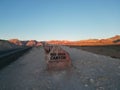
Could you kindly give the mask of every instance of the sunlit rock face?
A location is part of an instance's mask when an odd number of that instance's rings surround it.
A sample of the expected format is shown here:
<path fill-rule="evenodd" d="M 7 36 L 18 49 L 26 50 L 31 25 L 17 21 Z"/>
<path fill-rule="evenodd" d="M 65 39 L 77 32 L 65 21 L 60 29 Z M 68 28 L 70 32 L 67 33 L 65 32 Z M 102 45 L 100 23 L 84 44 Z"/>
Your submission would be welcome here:
<path fill-rule="evenodd" d="M 16 45 L 20 45 L 21 47 L 22 43 L 20 40 L 17 39 L 11 39 L 8 41 Z"/>
<path fill-rule="evenodd" d="M 10 49 L 18 48 L 19 46 L 9 42 L 6 40 L 0 40 L 0 51 L 2 51 Z"/>
<path fill-rule="evenodd" d="M 86 46 L 91 46 L 104 45 L 120 45 L 120 35 L 117 35 L 110 38 L 100 39 L 90 39 L 86 40 L 74 41 L 70 41 L 60 40 L 62 41 L 56 40 L 48 41 L 47 43 L 51 44 L 62 45 L 73 45 Z"/>
<path fill-rule="evenodd" d="M 36 46 L 37 42 L 36 40 L 32 40 L 28 41 L 29 42 L 25 45 L 28 46 Z"/>
<path fill-rule="evenodd" d="M 64 50 L 59 46 L 46 46 L 46 48 L 45 48 L 47 51 L 45 59 L 46 59 L 47 67 L 48 70 L 59 70 L 69 68 L 71 67 L 71 60 L 69 55 L 68 52 L 67 52 Z"/>

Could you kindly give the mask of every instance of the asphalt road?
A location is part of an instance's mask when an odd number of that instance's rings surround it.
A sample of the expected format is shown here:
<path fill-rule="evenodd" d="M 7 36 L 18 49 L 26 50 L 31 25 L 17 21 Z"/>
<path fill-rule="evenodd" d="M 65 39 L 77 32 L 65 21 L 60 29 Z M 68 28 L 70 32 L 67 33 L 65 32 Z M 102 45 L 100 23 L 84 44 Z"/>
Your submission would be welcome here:
<path fill-rule="evenodd" d="M 73 48 L 63 47 L 66 51 L 68 51 L 71 57 L 73 66 L 69 69 L 60 71 L 47 71 L 46 68 L 45 56 L 44 51 L 42 47 L 38 48 L 32 48 L 32 49 L 17 60 L 11 64 L 0 71 L 0 90 L 120 90 L 120 61 L 119 59 L 115 59 L 108 57 L 91 53 L 76 49 Z"/>
<path fill-rule="evenodd" d="M 0 51 L 0 70 L 11 63 L 16 60 L 26 52 L 32 48 L 30 47 L 20 47 L 22 48 L 10 49 L 11 50 Z"/>

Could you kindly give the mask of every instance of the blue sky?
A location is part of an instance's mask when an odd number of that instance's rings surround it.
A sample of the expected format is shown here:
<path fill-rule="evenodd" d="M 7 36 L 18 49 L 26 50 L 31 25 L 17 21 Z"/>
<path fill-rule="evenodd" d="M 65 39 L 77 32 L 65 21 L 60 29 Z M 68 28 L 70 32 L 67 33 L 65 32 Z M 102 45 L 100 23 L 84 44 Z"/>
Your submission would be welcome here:
<path fill-rule="evenodd" d="M 0 38 L 3 39 L 8 39 L 17 38 L 21 40 L 23 40 L 34 39 L 39 41 L 42 40 L 79 40 L 83 39 L 100 38 L 105 38 L 110 37 L 116 35 L 120 35 L 120 0 L 0 0 Z"/>

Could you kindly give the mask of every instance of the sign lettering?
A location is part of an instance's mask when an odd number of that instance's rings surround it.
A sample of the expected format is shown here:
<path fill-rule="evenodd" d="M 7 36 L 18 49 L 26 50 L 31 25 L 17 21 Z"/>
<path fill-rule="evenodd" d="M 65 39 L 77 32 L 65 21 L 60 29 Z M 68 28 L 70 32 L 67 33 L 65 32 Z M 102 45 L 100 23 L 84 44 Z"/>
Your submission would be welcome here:
<path fill-rule="evenodd" d="M 65 53 L 51 53 L 50 56 L 50 60 L 57 60 L 66 59 L 66 57 Z"/>

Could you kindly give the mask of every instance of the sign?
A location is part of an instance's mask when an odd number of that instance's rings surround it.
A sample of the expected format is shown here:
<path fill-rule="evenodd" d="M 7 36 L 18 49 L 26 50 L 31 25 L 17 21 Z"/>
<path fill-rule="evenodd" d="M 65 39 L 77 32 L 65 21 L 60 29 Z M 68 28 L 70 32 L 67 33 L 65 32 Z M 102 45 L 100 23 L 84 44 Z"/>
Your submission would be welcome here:
<path fill-rule="evenodd" d="M 71 60 L 69 55 L 68 52 L 67 52 L 64 50 L 59 46 L 52 46 L 52 47 L 49 52 L 50 53 L 46 53 L 46 59 L 45 57 L 46 61 L 48 70 L 49 69 L 63 69 L 67 68 L 71 66 Z"/>
<path fill-rule="evenodd" d="M 61 60 L 61 59 L 65 60 L 66 58 L 66 54 L 64 53 L 51 53 L 50 56 L 50 60 Z"/>

